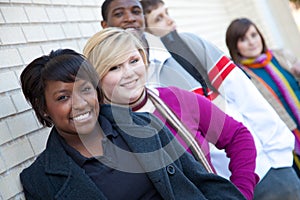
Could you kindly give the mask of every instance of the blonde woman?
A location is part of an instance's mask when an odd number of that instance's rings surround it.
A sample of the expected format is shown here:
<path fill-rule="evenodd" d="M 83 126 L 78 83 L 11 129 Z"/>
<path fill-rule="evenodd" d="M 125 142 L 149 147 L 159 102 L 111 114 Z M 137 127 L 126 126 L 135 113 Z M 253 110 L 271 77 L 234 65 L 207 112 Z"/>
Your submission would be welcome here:
<path fill-rule="evenodd" d="M 225 149 L 227 155 L 230 159 L 230 168 L 232 172 L 231 180 L 244 195 L 248 199 L 252 199 L 254 187 L 258 181 L 258 176 L 254 173 L 255 165 L 256 151 L 253 139 L 249 131 L 243 124 L 236 121 L 224 113 L 203 96 L 174 87 L 164 87 L 149 90 L 146 86 L 147 57 L 142 45 L 138 39 L 129 31 L 116 28 L 107 28 L 97 33 L 89 39 L 84 49 L 84 54 L 94 66 L 100 77 L 100 82 L 102 93 L 104 96 L 104 103 L 122 105 L 122 106 L 131 107 L 133 111 L 140 112 L 149 112 L 159 117 L 162 121 L 166 121 L 159 111 L 157 105 L 152 102 L 152 97 L 153 93 L 159 96 L 160 100 L 170 108 L 182 122 L 192 133 L 209 161 L 210 161 L 209 148 L 208 142 L 214 143 L 218 149 Z M 186 149 L 190 151 L 188 147 L 177 133 L 174 127 L 169 122 L 165 122 L 172 132 L 179 140 Z"/>

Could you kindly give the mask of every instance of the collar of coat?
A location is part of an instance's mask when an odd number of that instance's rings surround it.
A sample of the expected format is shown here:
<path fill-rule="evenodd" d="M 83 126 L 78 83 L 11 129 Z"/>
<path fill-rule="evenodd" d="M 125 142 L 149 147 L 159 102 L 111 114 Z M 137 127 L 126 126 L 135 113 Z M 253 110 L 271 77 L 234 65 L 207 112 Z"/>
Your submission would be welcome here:
<path fill-rule="evenodd" d="M 173 163 L 183 154 L 184 150 L 165 126 L 155 117 L 151 114 L 147 113 L 133 113 L 129 108 L 116 107 L 109 105 L 102 105 L 100 111 L 99 120 L 100 124 L 105 120 L 109 121 L 111 125 L 125 140 L 132 151 L 137 157 L 148 176 L 162 196 L 168 199 L 172 198 L 172 193 L 170 184 L 165 167 Z M 64 176 L 68 177 L 65 181 L 69 183 L 64 185 L 64 187 L 60 189 L 58 196 L 62 193 L 64 193 L 72 188 L 84 188 L 88 195 L 95 190 L 99 191 L 99 194 L 95 193 L 95 195 L 103 196 L 94 183 L 82 171 L 66 153 L 60 143 L 58 133 L 54 127 L 50 134 L 47 146 L 48 151 L 46 151 L 45 170 L 48 174 Z M 102 127 L 105 134 L 108 127 Z M 91 184 L 85 185 L 86 180 Z"/>

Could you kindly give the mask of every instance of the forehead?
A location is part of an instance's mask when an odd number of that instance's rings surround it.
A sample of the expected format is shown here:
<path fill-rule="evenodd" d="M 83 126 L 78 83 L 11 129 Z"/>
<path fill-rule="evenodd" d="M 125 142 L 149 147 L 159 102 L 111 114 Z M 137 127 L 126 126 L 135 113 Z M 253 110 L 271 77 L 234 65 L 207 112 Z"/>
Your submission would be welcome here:
<path fill-rule="evenodd" d="M 139 1 L 137 0 L 115 0 L 111 2 L 111 3 L 108 7 L 108 12 L 113 12 L 115 10 L 120 9 L 124 9 L 141 8 L 142 10 L 142 7 Z"/>

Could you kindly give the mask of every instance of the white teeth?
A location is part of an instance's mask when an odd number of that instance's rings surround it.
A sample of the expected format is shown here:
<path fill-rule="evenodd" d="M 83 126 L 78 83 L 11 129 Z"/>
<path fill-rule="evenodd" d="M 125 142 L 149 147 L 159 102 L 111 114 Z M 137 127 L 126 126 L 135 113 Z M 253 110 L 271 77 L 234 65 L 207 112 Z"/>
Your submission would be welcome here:
<path fill-rule="evenodd" d="M 89 115 L 89 112 L 75 117 L 74 116 L 73 120 L 78 121 L 86 119 Z"/>

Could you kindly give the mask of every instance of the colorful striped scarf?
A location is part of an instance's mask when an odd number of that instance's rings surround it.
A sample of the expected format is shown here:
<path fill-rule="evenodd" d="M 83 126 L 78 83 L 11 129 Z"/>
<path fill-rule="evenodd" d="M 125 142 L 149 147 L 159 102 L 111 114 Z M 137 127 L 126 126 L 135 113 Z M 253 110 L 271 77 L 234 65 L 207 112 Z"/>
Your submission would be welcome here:
<path fill-rule="evenodd" d="M 273 56 L 270 50 L 265 53 L 267 54 L 263 54 L 258 57 L 254 59 L 243 59 L 241 63 L 245 66 L 251 69 L 252 68 L 264 68 L 269 75 L 277 86 L 280 92 L 287 103 L 296 119 L 296 122 L 299 127 L 300 121 L 300 104 L 299 100 L 296 95 L 285 76 L 283 75 L 272 61 Z"/>

